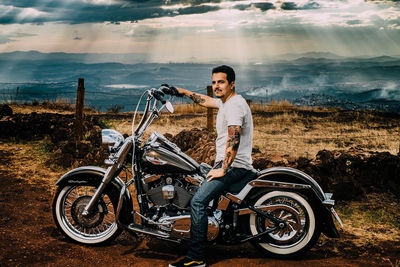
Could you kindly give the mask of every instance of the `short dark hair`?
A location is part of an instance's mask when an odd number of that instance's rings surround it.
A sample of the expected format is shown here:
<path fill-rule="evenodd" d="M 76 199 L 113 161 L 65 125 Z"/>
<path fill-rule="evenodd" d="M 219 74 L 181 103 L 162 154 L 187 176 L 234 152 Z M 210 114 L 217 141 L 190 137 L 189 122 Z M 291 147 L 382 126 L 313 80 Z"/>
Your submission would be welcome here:
<path fill-rule="evenodd" d="M 223 65 L 216 67 L 212 69 L 212 74 L 217 73 L 225 73 L 227 76 L 228 83 L 230 84 L 230 83 L 235 81 L 235 73 L 232 67 L 226 65 Z"/>

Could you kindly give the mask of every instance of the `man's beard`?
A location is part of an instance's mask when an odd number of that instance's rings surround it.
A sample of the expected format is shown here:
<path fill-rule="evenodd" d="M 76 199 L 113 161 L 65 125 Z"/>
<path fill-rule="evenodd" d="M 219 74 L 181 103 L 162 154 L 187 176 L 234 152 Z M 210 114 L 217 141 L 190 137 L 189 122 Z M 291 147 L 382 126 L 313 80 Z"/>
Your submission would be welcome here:
<path fill-rule="evenodd" d="M 224 96 L 224 94 L 217 95 L 216 91 L 217 92 L 222 93 L 222 91 L 220 90 L 216 90 L 215 89 L 214 94 L 216 97 L 217 98 L 223 98 Z"/>

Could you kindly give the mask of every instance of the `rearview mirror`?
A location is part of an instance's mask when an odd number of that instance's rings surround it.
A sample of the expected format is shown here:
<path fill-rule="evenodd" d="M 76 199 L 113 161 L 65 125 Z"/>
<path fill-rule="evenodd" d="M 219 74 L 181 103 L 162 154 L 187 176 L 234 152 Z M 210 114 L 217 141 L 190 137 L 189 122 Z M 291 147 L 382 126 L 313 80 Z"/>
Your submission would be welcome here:
<path fill-rule="evenodd" d="M 172 112 L 173 114 L 174 110 L 173 106 L 170 101 L 166 101 L 166 104 L 165 105 L 167 109 L 171 114 Z"/>

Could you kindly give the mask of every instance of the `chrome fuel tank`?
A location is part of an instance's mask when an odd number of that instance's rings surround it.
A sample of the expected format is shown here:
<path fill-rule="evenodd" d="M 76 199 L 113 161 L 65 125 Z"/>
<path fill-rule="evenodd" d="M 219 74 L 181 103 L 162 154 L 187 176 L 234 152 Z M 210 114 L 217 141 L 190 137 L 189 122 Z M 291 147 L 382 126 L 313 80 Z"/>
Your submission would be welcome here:
<path fill-rule="evenodd" d="M 172 173 L 193 173 L 199 170 L 199 165 L 192 159 L 188 156 L 182 153 L 183 152 L 178 153 L 174 151 L 169 150 L 167 147 L 161 146 L 156 147 L 152 146 L 146 146 L 143 153 L 142 160 L 142 166 L 143 170 L 149 173 L 159 174 Z"/>

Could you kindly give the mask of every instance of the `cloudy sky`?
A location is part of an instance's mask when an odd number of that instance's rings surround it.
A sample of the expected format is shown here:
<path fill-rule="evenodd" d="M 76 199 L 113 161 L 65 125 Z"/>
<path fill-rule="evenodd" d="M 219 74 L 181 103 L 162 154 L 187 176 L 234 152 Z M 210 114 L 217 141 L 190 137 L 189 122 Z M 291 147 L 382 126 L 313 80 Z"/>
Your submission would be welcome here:
<path fill-rule="evenodd" d="M 282 54 L 314 52 L 329 52 L 344 56 L 361 56 L 400 55 L 400 1 L 324 0 L 272 1 L 208 0 L 27 0 L 0 0 L 0 52 L 37 50 L 43 52 L 104 53 L 136 53 L 145 55 L 152 61 L 165 62 L 227 60 L 246 62 L 262 61 Z"/>

